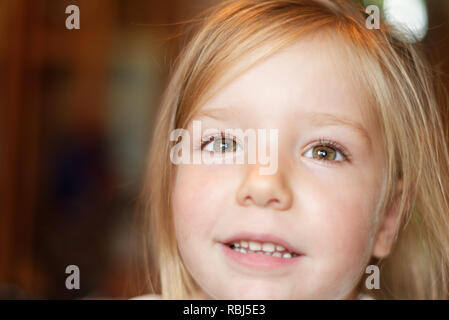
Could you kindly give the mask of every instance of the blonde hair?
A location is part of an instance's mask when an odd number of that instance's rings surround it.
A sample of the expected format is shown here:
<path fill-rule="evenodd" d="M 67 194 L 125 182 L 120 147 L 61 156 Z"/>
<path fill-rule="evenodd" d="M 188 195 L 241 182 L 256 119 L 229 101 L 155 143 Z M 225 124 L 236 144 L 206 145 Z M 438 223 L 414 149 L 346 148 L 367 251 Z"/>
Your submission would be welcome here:
<path fill-rule="evenodd" d="M 381 199 L 381 214 L 393 204 L 397 184 L 401 182 L 399 213 L 401 221 L 394 248 L 387 258 L 377 261 L 381 269 L 381 288 L 367 293 L 382 299 L 447 299 L 449 266 L 449 206 L 446 192 L 449 186 L 449 174 L 447 137 L 436 97 L 433 74 L 416 46 L 398 39 L 392 27 L 382 24 L 380 31 L 366 29 L 364 10 L 349 1 L 305 0 L 238 0 L 223 2 L 206 11 L 198 20 L 199 28 L 179 55 L 162 99 L 150 151 L 146 181 L 142 194 L 144 205 L 144 226 L 149 229 L 144 234 L 147 282 L 152 291 L 167 299 L 190 299 L 199 289 L 185 267 L 179 254 L 174 232 L 171 199 L 176 167 L 170 160 L 170 132 L 176 128 L 185 128 L 203 101 L 213 92 L 214 86 L 232 66 L 250 53 L 256 57 L 232 76 L 235 77 L 257 63 L 307 35 L 320 32 L 338 40 L 353 66 L 352 70 L 367 89 L 374 112 L 372 116 L 381 132 L 386 156 L 386 181 Z"/>

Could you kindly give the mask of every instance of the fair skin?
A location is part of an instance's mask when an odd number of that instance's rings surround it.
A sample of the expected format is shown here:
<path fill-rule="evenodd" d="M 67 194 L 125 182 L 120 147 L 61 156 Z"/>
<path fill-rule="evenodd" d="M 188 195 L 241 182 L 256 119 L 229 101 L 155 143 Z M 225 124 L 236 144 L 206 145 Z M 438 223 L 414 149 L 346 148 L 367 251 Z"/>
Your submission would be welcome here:
<path fill-rule="evenodd" d="M 363 112 L 366 105 L 363 90 L 349 73 L 344 58 L 332 50 L 333 42 L 309 37 L 279 52 L 251 68 L 220 89 L 201 108 L 201 112 L 214 110 L 214 117 L 198 116 L 195 120 L 201 120 L 202 129 L 255 128 L 278 129 L 278 168 L 273 175 L 260 175 L 259 164 L 184 164 L 178 166 L 174 189 L 173 206 L 176 236 L 180 253 L 186 267 L 201 290 L 200 295 L 206 298 L 225 299 L 356 299 L 359 282 L 371 257 L 384 258 L 390 251 L 397 224 L 397 211 L 388 209 L 384 216 L 377 211 L 383 175 L 384 154 L 380 142 L 380 134 Z M 290 258 L 288 263 L 284 264 L 265 259 L 285 259 L 276 257 L 248 261 L 244 258 L 255 253 L 239 253 L 231 249 L 225 240 L 235 237 L 259 237 L 263 244 L 267 235 L 284 242 L 299 256 Z M 344 151 L 320 144 L 310 145 L 320 138 L 336 142 L 344 147 Z M 332 117 L 358 124 L 359 128 L 330 120 Z M 328 160 L 318 158 L 327 154 Z M 211 152 L 196 150 L 192 152 Z M 233 259 L 228 252 L 234 253 Z"/>

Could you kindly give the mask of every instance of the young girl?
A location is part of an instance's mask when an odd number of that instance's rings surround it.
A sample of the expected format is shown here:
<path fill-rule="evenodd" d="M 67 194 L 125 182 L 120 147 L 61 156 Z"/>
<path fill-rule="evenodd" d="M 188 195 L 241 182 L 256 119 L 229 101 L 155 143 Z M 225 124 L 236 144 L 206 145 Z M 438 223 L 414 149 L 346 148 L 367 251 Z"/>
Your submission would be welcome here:
<path fill-rule="evenodd" d="M 448 153 L 447 138 L 428 66 L 414 46 L 400 38 L 399 34 L 383 23 L 380 29 L 367 29 L 364 8 L 357 8 L 351 1 L 305 0 L 238 0 L 224 2 L 211 9 L 201 21 L 200 28 L 179 56 L 163 99 L 152 143 L 144 192 L 147 233 L 145 239 L 149 290 L 165 299 L 355 299 L 368 296 L 379 299 L 448 299 L 449 256 Z M 175 129 L 185 129 L 183 139 L 196 136 L 199 122 L 201 138 L 191 141 L 190 156 L 206 156 L 216 159 L 230 159 L 249 152 L 249 142 L 224 131 L 229 129 L 277 131 L 275 143 L 269 148 L 276 166 L 268 175 L 260 171 L 268 165 L 259 161 L 239 163 L 174 163 L 171 155 L 176 144 L 171 135 Z M 365 278 L 372 275 L 380 280 L 379 286 L 367 286 Z M 367 271 L 372 264 L 380 268 L 377 275 Z"/>

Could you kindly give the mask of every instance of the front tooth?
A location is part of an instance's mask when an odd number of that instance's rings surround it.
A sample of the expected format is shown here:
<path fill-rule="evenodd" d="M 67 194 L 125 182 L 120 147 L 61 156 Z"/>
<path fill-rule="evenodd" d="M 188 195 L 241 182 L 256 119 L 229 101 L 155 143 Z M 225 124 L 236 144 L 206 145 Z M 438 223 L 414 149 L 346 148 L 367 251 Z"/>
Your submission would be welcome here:
<path fill-rule="evenodd" d="M 237 248 L 241 247 L 240 246 L 240 244 L 238 243 L 234 243 L 234 246 Z"/>
<path fill-rule="evenodd" d="M 240 252 L 243 253 L 247 253 L 247 250 L 243 248 L 240 248 Z"/>
<path fill-rule="evenodd" d="M 248 248 L 248 242 L 244 241 L 241 241 L 240 243 L 241 247 L 246 248 Z"/>
<path fill-rule="evenodd" d="M 283 258 L 291 258 L 291 254 L 289 253 L 285 253 L 283 256 Z"/>
<path fill-rule="evenodd" d="M 279 252 L 275 252 L 271 255 L 274 257 L 281 258 L 282 256 L 283 255 Z"/>
<path fill-rule="evenodd" d="M 274 252 L 275 250 L 275 245 L 271 243 L 264 243 L 262 247 L 262 250 L 266 252 Z"/>
<path fill-rule="evenodd" d="M 276 248 L 277 251 L 283 251 L 286 249 L 280 245 L 277 245 Z"/>
<path fill-rule="evenodd" d="M 261 250 L 262 247 L 260 243 L 251 241 L 250 240 L 249 245 L 250 250 L 256 251 Z"/>

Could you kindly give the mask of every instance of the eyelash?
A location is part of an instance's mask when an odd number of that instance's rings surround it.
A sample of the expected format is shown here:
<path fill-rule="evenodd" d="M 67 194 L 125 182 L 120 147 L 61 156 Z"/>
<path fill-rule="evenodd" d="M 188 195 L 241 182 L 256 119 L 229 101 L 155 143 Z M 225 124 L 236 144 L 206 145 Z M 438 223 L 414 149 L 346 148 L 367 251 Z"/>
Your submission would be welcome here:
<path fill-rule="evenodd" d="M 225 138 L 233 140 L 234 143 L 238 144 L 238 142 L 234 137 L 227 134 L 223 131 L 220 131 L 220 133 L 210 136 L 203 140 L 201 143 L 200 149 L 203 150 L 205 146 L 209 145 L 208 144 L 213 142 L 217 138 L 225 139 L 223 138 Z"/>
<path fill-rule="evenodd" d="M 333 149 L 337 152 L 340 152 L 344 159 L 342 160 L 329 160 L 311 158 L 314 160 L 322 162 L 331 165 L 339 165 L 340 163 L 348 161 L 349 162 L 351 161 L 351 157 L 350 155 L 343 146 L 336 142 L 332 140 L 330 140 L 326 138 L 319 138 L 319 139 L 313 142 L 307 146 L 307 151 L 302 154 L 304 154 L 312 148 L 320 147 L 321 146 L 328 147 Z"/>
<path fill-rule="evenodd" d="M 341 162 L 351 161 L 351 157 L 344 147 L 338 143 L 332 140 L 325 138 L 320 138 L 307 146 L 307 150 L 306 152 L 312 148 L 315 148 L 321 146 L 329 147 L 342 154 L 344 160 L 334 161 L 336 160 L 313 159 L 319 161 L 327 163 L 331 165 L 337 165 Z M 227 135 L 224 131 L 220 131 L 220 133 L 213 135 L 208 137 L 202 141 L 200 149 L 204 151 L 204 147 L 213 142 L 217 138 L 227 138 L 233 140 L 234 143 L 238 143 L 235 137 Z"/>

